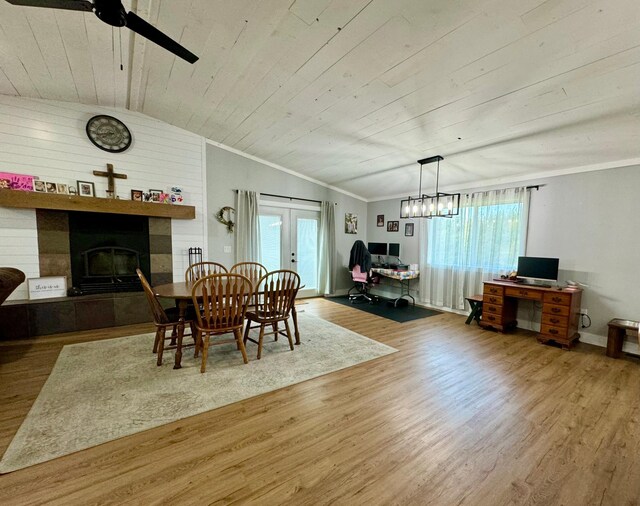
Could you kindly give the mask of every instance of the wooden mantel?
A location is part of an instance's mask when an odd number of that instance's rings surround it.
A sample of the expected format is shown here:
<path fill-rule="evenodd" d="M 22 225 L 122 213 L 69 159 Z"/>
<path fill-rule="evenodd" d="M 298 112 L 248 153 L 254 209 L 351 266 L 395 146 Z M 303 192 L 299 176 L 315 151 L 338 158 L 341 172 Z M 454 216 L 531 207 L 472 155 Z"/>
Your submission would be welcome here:
<path fill-rule="evenodd" d="M 181 219 L 195 219 L 195 206 L 174 205 L 113 199 L 33 192 L 2 189 L 0 193 L 0 207 L 77 211 L 158 217 Z"/>

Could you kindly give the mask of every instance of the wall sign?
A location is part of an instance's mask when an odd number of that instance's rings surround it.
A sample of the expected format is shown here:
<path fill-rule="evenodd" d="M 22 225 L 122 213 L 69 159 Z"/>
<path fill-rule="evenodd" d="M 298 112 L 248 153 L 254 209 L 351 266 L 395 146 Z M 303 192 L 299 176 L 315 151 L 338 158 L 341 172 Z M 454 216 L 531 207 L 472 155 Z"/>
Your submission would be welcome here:
<path fill-rule="evenodd" d="M 30 278 L 27 280 L 29 296 L 29 300 L 45 299 L 59 297 L 65 297 L 67 294 L 67 281 L 65 276 L 49 276 L 51 277 Z"/>

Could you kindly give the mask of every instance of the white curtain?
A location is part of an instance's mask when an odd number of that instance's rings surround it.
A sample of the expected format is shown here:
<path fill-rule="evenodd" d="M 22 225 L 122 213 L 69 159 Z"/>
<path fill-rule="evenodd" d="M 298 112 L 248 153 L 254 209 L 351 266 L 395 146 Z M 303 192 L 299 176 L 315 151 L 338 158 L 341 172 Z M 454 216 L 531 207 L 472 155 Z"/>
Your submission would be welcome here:
<path fill-rule="evenodd" d="M 318 255 L 319 253 L 318 274 L 318 285 L 320 294 L 329 294 L 333 292 L 334 286 L 334 278 L 335 239 L 336 227 L 335 229 L 334 203 L 323 201 L 321 205 Z"/>
<path fill-rule="evenodd" d="M 420 257 L 420 297 L 423 302 L 440 307 L 461 310 L 465 309 L 465 297 L 482 293 L 483 281 L 492 279 L 516 269 L 518 257 L 525 253 L 529 202 L 529 191 L 523 187 L 476 193 L 461 196 L 460 215 L 450 218 L 423 219 L 421 234 Z"/>
<path fill-rule="evenodd" d="M 236 262 L 251 261 L 260 262 L 259 212 L 259 201 L 257 193 L 253 191 L 249 191 L 239 190 L 237 199 L 236 214 Z"/>

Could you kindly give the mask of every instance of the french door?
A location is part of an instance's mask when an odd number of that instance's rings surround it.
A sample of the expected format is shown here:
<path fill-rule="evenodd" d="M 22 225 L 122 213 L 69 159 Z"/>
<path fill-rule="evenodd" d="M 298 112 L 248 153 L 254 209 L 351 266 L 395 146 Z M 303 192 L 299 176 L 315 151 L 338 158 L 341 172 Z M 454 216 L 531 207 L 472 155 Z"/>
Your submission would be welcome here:
<path fill-rule="evenodd" d="M 318 295 L 318 247 L 320 212 L 315 210 L 261 205 L 259 218 L 260 228 L 260 237 L 261 263 L 270 271 L 281 269 L 288 269 L 297 272 L 301 279 L 301 285 L 305 287 L 299 293 L 299 297 L 310 297 Z"/>

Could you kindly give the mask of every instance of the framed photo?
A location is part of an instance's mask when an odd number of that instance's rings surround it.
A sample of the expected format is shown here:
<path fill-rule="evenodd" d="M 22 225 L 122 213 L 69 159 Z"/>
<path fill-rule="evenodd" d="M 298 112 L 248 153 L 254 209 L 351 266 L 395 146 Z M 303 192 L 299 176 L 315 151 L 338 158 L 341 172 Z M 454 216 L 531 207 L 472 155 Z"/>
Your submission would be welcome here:
<path fill-rule="evenodd" d="M 358 218 L 356 214 L 349 213 L 345 213 L 345 234 L 357 234 L 357 230 Z"/>
<path fill-rule="evenodd" d="M 58 194 L 68 194 L 68 186 L 67 184 L 63 184 L 57 183 L 56 185 L 56 189 Z"/>
<path fill-rule="evenodd" d="M 405 236 L 407 236 L 412 237 L 414 234 L 414 223 L 406 223 L 405 226 Z"/>
<path fill-rule="evenodd" d="M 69 185 L 68 188 L 68 194 L 71 195 L 77 195 L 77 191 L 76 187 Z"/>
<path fill-rule="evenodd" d="M 398 232 L 399 230 L 399 221 L 388 221 L 387 224 L 387 231 L 390 232 Z"/>
<path fill-rule="evenodd" d="M 82 196 L 93 197 L 95 196 L 95 186 L 93 182 L 77 181 L 78 195 Z"/>
<path fill-rule="evenodd" d="M 11 180 L 8 178 L 0 178 L 0 189 L 11 189 Z"/>
<path fill-rule="evenodd" d="M 162 190 L 158 190 L 150 189 L 149 191 L 150 197 L 149 201 L 154 202 L 160 202 L 160 196 L 163 192 Z"/>
<path fill-rule="evenodd" d="M 133 201 L 137 201 L 142 202 L 143 200 L 143 191 L 141 190 L 133 190 L 132 188 L 131 193 L 131 200 Z"/>
<path fill-rule="evenodd" d="M 35 180 L 34 183 L 34 191 L 37 192 L 45 192 L 47 191 L 45 182 L 40 180 Z"/>
<path fill-rule="evenodd" d="M 57 187 L 56 183 L 50 182 L 45 182 L 46 190 L 47 193 L 57 193 Z"/>
<path fill-rule="evenodd" d="M 377 215 L 377 227 L 384 227 L 384 215 Z"/>

